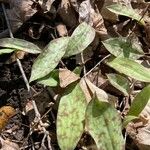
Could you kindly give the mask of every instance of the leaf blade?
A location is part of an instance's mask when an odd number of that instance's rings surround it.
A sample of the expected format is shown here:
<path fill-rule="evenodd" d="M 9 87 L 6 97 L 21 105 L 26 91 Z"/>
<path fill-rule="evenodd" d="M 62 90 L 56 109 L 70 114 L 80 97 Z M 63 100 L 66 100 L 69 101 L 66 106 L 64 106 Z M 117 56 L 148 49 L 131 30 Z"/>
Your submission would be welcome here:
<path fill-rule="evenodd" d="M 143 89 L 142 90 L 141 92 L 137 94 L 137 95 L 134 99 L 132 104 L 131 105 L 129 112 L 128 111 L 127 116 L 138 116 L 142 111 L 150 99 L 150 84 Z"/>
<path fill-rule="evenodd" d="M 44 49 L 44 50 L 38 57 L 35 61 L 32 67 L 31 75 L 30 80 L 30 82 L 36 80 L 45 76 L 49 74 L 58 64 L 60 60 L 63 56 L 65 54 L 67 43 L 68 45 L 69 37 L 61 37 L 63 38 L 59 38 L 50 42 Z"/>
<path fill-rule="evenodd" d="M 43 84 L 44 86 L 48 86 L 53 87 L 57 86 L 59 82 L 59 71 L 57 70 L 53 70 L 50 74 L 44 77 L 37 80 L 37 81 L 39 84 Z"/>
<path fill-rule="evenodd" d="M 113 150 L 121 150 L 124 145 L 124 143 L 121 130 L 121 122 L 120 117 L 119 117 L 117 112 L 109 103 L 102 101 L 96 97 L 89 103 L 89 104 L 86 111 L 86 124 L 87 128 L 91 135 L 94 139 L 97 145 L 98 149 Z"/>
<path fill-rule="evenodd" d="M 59 145 L 61 149 L 62 150 L 73 150 L 76 146 L 84 130 L 84 126 L 83 122 L 85 118 L 86 102 L 86 98 L 85 100 L 84 94 L 81 89 L 79 83 L 72 83 L 66 90 L 66 91 L 60 101 L 57 118 L 57 137 Z"/>
<path fill-rule="evenodd" d="M 11 53 L 12 52 L 16 50 L 14 49 L 10 49 L 6 48 L 4 49 L 0 49 L 0 55 L 5 54 Z"/>
<path fill-rule="evenodd" d="M 138 44 L 133 41 L 129 41 L 127 38 L 123 37 L 119 38 L 121 37 L 117 38 L 111 38 L 104 41 L 102 41 L 102 42 L 105 47 L 110 53 L 116 57 L 124 57 L 132 59 L 137 59 L 142 56 L 144 55 L 144 53 L 142 49 L 139 44 Z"/>
<path fill-rule="evenodd" d="M 12 38 L 3 38 L 1 39 L 0 40 L 0 46 L 3 47 L 9 48 L 12 49 L 24 51 L 30 53 L 36 54 L 41 53 L 41 49 L 36 45 L 32 43 L 22 39 Z"/>
<path fill-rule="evenodd" d="M 110 74 L 107 74 L 108 79 L 109 81 L 112 85 L 123 93 L 124 93 L 125 97 L 126 96 L 130 95 L 128 94 L 130 89 L 129 80 L 122 76 L 117 74 L 112 74 L 114 73 Z"/>
<path fill-rule="evenodd" d="M 150 70 L 146 68 L 140 64 L 130 59 L 126 58 L 117 58 L 109 62 L 107 62 L 108 65 L 114 69 L 120 72 L 121 73 L 126 74 L 124 75 L 130 76 L 130 77 L 143 82 L 150 82 Z"/>
<path fill-rule="evenodd" d="M 72 35 L 68 44 L 68 46 L 65 54 L 64 57 L 68 57 L 74 55 L 75 55 L 82 52 L 94 39 L 95 35 L 95 30 L 89 25 L 84 22 L 80 24 L 74 31 Z"/>

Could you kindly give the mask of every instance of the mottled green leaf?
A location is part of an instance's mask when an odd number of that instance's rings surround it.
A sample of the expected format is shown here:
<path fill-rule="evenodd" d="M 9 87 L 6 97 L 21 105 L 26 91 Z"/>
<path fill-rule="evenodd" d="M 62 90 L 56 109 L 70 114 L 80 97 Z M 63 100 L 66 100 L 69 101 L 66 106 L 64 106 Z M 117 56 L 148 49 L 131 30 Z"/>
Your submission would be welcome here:
<path fill-rule="evenodd" d="M 138 116 L 144 108 L 150 99 L 150 84 L 143 89 L 142 90 L 141 92 L 137 94 L 137 95 L 134 99 L 132 103 L 129 111 L 127 115 L 134 116 Z"/>
<path fill-rule="evenodd" d="M 10 53 L 16 50 L 14 49 L 4 48 L 6 49 L 0 49 L 0 55 Z"/>
<path fill-rule="evenodd" d="M 44 77 L 37 80 L 37 82 L 44 85 L 45 86 L 49 86 L 54 87 L 52 86 L 57 86 L 59 82 L 59 70 L 53 70 L 51 73 Z"/>
<path fill-rule="evenodd" d="M 117 112 L 114 107 L 112 107 L 109 103 L 105 102 L 104 102 L 96 97 L 92 99 L 92 100 L 89 104 L 86 111 L 86 125 L 87 129 L 95 141 L 97 146 L 99 150 L 122 150 L 124 146 L 124 142 L 122 134 L 122 129 L 121 131 L 122 126 L 121 124 L 121 120 Z"/>
<path fill-rule="evenodd" d="M 84 22 L 85 23 L 82 23 L 76 28 L 71 37 L 69 41 L 68 46 L 66 50 L 65 57 L 69 57 L 70 56 L 75 55 L 82 52 L 82 51 L 86 49 L 89 44 L 94 40 L 95 34 L 95 30 L 89 25 Z"/>
<path fill-rule="evenodd" d="M 138 43 L 133 41 L 129 41 L 129 39 L 122 37 L 118 37 L 120 38 L 111 38 L 106 40 L 102 42 L 103 44 L 109 52 L 113 55 L 117 57 L 119 56 L 120 57 L 124 57 L 132 59 L 137 59 L 142 56 L 144 55 L 144 53 L 142 49 Z"/>
<path fill-rule="evenodd" d="M 108 79 L 109 81 L 112 85 L 123 93 L 124 93 L 125 96 L 129 96 L 128 95 L 130 88 L 129 80 L 122 76 L 117 74 L 112 74 L 114 73 L 110 74 L 107 74 Z"/>
<path fill-rule="evenodd" d="M 65 53 L 66 49 L 69 39 L 69 37 L 61 37 L 63 38 L 59 38 L 52 41 L 45 47 L 43 51 L 38 57 L 35 61 L 32 67 L 31 75 L 30 80 L 30 82 L 36 80 L 45 76 L 49 74 L 58 64 L 61 59 Z"/>
<path fill-rule="evenodd" d="M 123 122 L 123 124 L 124 128 L 127 124 L 135 119 L 137 119 L 139 115 L 143 110 L 147 104 L 150 99 L 150 84 L 143 89 L 142 90 L 141 92 L 137 94 L 137 95 L 134 99 L 132 103 L 128 113 Z"/>
<path fill-rule="evenodd" d="M 86 105 L 86 100 L 84 94 L 81 89 L 79 83 L 74 83 L 67 87 L 67 88 L 64 94 L 60 100 L 57 117 L 57 137 L 59 145 L 61 149 L 62 150 L 74 150 L 84 130 L 84 124 Z"/>
<path fill-rule="evenodd" d="M 142 20 L 142 16 L 139 15 L 133 8 L 119 4 L 115 4 L 113 5 L 107 6 L 107 9 L 114 13 L 121 15 L 126 16 L 138 21 L 139 22 L 144 25 L 145 25 L 145 23 L 143 19 Z"/>
<path fill-rule="evenodd" d="M 145 82 L 150 82 L 150 69 L 146 68 L 140 64 L 130 59 L 126 58 L 117 58 L 109 62 L 107 62 L 108 65 L 113 68 L 119 72 L 131 77 L 137 80 Z"/>
<path fill-rule="evenodd" d="M 22 39 L 12 38 L 4 38 L 0 39 L 0 46 L 3 47 L 14 49 L 24 51 L 30 53 L 36 54 L 41 53 L 41 49 L 36 45 L 32 43 Z"/>

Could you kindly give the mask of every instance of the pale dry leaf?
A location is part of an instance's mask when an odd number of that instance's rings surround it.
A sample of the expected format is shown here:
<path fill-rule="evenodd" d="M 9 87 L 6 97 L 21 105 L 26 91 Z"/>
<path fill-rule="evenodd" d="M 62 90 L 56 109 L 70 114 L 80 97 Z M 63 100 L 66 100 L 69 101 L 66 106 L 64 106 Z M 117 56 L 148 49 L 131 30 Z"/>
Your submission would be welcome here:
<path fill-rule="evenodd" d="M 79 11 L 79 22 L 85 22 L 91 25 L 91 19 L 90 15 L 91 11 L 91 6 L 92 8 L 91 4 L 89 0 L 85 0 L 80 4 Z"/>
<path fill-rule="evenodd" d="M 136 144 L 138 146 L 139 150 L 149 150 L 150 148 L 150 124 L 144 125 L 142 121 L 138 120 L 140 121 L 138 121 L 134 123 L 129 123 L 126 130 L 128 134 Z"/>
<path fill-rule="evenodd" d="M 60 87 L 64 88 L 70 84 L 78 80 L 80 77 L 74 73 L 67 69 L 59 69 L 59 75 Z"/>
<path fill-rule="evenodd" d="M 92 7 L 91 9 L 91 16 L 92 24 L 94 25 L 92 25 L 94 29 L 95 29 L 99 36 L 100 36 L 101 40 L 106 40 L 108 37 L 109 39 L 109 37 L 106 27 L 105 27 L 103 18 L 100 13 L 98 9 L 96 7 L 95 11 Z"/>
<path fill-rule="evenodd" d="M 131 2 L 139 3 L 143 3 L 144 2 L 145 4 L 145 0 L 131 0 Z"/>
<path fill-rule="evenodd" d="M 56 25 L 56 29 L 60 37 L 67 36 L 68 34 L 68 32 L 65 24 L 60 23 Z"/>
<path fill-rule="evenodd" d="M 76 26 L 77 22 L 76 16 L 75 15 L 75 11 L 73 10 L 71 5 L 70 4 L 69 0 L 62 0 L 61 4 L 58 10 L 58 14 L 59 14 L 63 21 L 67 26 L 72 27 Z"/>
<path fill-rule="evenodd" d="M 149 124 L 145 127 L 144 127 L 137 129 L 138 134 L 135 136 L 137 137 L 136 142 L 139 149 L 140 150 L 149 150 L 150 148 L 150 124 Z"/>
<path fill-rule="evenodd" d="M 6 61 L 6 64 L 10 64 L 16 61 L 18 57 L 19 60 L 20 59 L 24 59 L 24 56 L 28 54 L 29 53 L 27 53 L 23 51 L 15 51 L 17 52 L 13 53 L 8 61 Z"/>
<path fill-rule="evenodd" d="M 80 82 L 80 86 L 82 89 L 85 95 L 87 102 L 89 103 L 94 95 L 95 94 L 96 94 L 98 98 L 102 99 L 106 102 L 108 102 L 108 95 L 105 93 L 106 92 L 101 89 L 97 87 L 86 78 L 82 78 Z"/>
<path fill-rule="evenodd" d="M 94 94 L 96 93 L 97 97 L 100 99 L 105 100 L 103 101 L 108 102 L 108 96 L 106 92 L 96 86 L 91 82 L 90 83 L 90 79 L 89 81 L 86 77 L 85 79 L 86 83 L 88 86 L 91 92 Z"/>
<path fill-rule="evenodd" d="M 42 11 L 43 9 L 45 14 L 47 12 L 50 11 L 52 4 L 55 0 L 39 0 L 38 2 L 40 5 L 42 9 Z"/>
<path fill-rule="evenodd" d="M 87 103 L 89 103 L 91 101 L 92 97 L 92 91 L 91 93 L 88 87 L 84 78 L 83 77 L 80 81 L 80 86 L 82 90 L 83 91 L 86 98 Z"/>
<path fill-rule="evenodd" d="M 1 146 L 2 146 L 1 150 L 20 150 L 19 146 L 15 143 L 10 141 L 10 140 L 7 139 L 5 140 L 0 137 Z"/>
<path fill-rule="evenodd" d="M 79 10 L 79 22 L 85 22 L 89 24 L 95 29 L 99 36 L 100 36 L 101 40 L 104 40 L 108 38 L 109 36 L 107 32 L 107 30 L 104 24 L 104 21 L 100 13 L 98 8 L 96 7 L 94 8 L 90 2 L 89 0 L 87 0 L 83 1 L 80 5 Z"/>

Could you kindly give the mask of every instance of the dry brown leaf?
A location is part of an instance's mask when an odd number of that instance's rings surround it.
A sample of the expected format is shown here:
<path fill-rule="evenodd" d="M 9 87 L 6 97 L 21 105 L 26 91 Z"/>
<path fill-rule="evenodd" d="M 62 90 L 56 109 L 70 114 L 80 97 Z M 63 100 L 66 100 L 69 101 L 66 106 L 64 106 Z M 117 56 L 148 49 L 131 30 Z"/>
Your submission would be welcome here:
<path fill-rule="evenodd" d="M 103 18 L 100 13 L 98 9 L 91 9 L 91 17 L 93 25 L 92 25 L 94 29 L 95 29 L 99 36 L 100 36 L 101 40 L 105 40 L 110 37 L 108 34 L 106 27 L 105 27 Z"/>
<path fill-rule="evenodd" d="M 10 5 L 10 9 L 8 9 L 6 10 L 9 22 L 10 22 L 11 28 L 14 33 L 21 25 L 35 14 L 38 10 L 34 4 L 35 3 L 31 0 L 10 0 L 8 1 Z M 49 0 L 45 1 L 41 0 L 39 4 L 43 10 L 45 12 L 49 11 L 54 0 Z"/>
<path fill-rule="evenodd" d="M 133 140 L 137 145 L 139 148 L 139 150 L 149 150 L 150 148 L 150 102 L 148 102 L 148 103 L 141 113 L 139 119 L 133 122 L 128 124 L 127 128 L 127 132 Z"/>
<path fill-rule="evenodd" d="M 85 79 L 83 77 L 80 81 L 80 86 L 82 90 L 83 91 L 86 98 L 87 103 L 89 103 L 91 100 L 93 95 L 91 91 L 89 89 L 87 84 L 86 83 Z"/>
<path fill-rule="evenodd" d="M 107 32 L 107 29 L 105 28 L 104 21 L 100 13 L 98 8 L 97 7 L 93 7 L 89 0 L 85 0 L 80 4 L 79 11 L 79 22 L 86 22 L 92 26 L 96 31 L 100 37 L 102 41 L 103 40 L 104 40 L 108 38 L 109 36 Z"/>
<path fill-rule="evenodd" d="M 91 12 L 91 8 L 92 8 L 91 4 L 89 0 L 86 0 L 82 1 L 79 7 L 79 22 L 86 22 L 90 24 L 91 26 L 91 15 L 90 17 Z"/>
<path fill-rule="evenodd" d="M 93 94 L 96 93 L 98 98 L 106 102 L 108 102 L 108 96 L 106 92 L 96 86 L 91 82 L 90 83 L 90 79 L 89 81 L 86 77 L 85 80 L 89 88 Z"/>
<path fill-rule="evenodd" d="M 10 8 L 12 9 L 7 9 L 7 13 L 10 24 L 13 32 L 14 32 L 27 20 L 37 12 L 37 10 L 32 8 L 33 2 L 30 0 L 9 0 Z"/>
<path fill-rule="evenodd" d="M 11 117 L 15 115 L 15 109 L 13 107 L 9 106 L 4 106 L 0 108 L 0 131 L 5 127 Z"/>
<path fill-rule="evenodd" d="M 72 27 L 76 26 L 77 22 L 76 16 L 75 15 L 75 11 L 73 10 L 71 5 L 70 4 L 69 0 L 62 0 L 61 4 L 58 10 L 58 14 L 60 15 L 62 19 L 65 24 L 66 25 L 70 27 Z"/>
<path fill-rule="evenodd" d="M 1 146 L 1 150 L 20 150 L 19 146 L 15 143 L 11 142 L 12 141 L 5 139 L 7 140 L 5 140 L 0 137 Z"/>
<path fill-rule="evenodd" d="M 59 73 L 60 87 L 64 88 L 70 84 L 78 80 L 80 77 L 74 73 L 67 69 L 59 69 Z"/>
<path fill-rule="evenodd" d="M 56 29 L 60 37 L 67 36 L 68 34 L 68 33 L 67 29 L 65 25 L 61 23 L 60 23 L 56 25 Z"/>
<path fill-rule="evenodd" d="M 104 102 L 108 102 L 108 95 L 105 93 L 106 92 L 101 89 L 97 87 L 86 78 L 82 78 L 80 82 L 80 86 L 82 89 L 85 95 L 87 102 L 89 103 L 94 95 L 95 94 L 97 94 L 97 97 L 101 100 L 106 101 Z"/>

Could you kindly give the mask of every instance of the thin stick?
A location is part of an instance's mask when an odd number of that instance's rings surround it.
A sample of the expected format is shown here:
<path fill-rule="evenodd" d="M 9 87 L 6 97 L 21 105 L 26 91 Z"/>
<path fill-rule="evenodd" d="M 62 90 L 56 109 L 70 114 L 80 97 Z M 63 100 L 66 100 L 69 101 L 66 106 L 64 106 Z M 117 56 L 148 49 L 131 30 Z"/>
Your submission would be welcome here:
<path fill-rule="evenodd" d="M 89 74 L 98 66 L 106 59 L 112 55 L 110 54 L 106 56 L 97 63 L 91 70 L 86 73 L 83 77 L 85 77 Z"/>
<path fill-rule="evenodd" d="M 79 55 L 81 56 L 81 61 L 83 66 L 83 70 L 84 76 L 86 74 L 86 70 L 84 58 L 83 52 Z"/>

